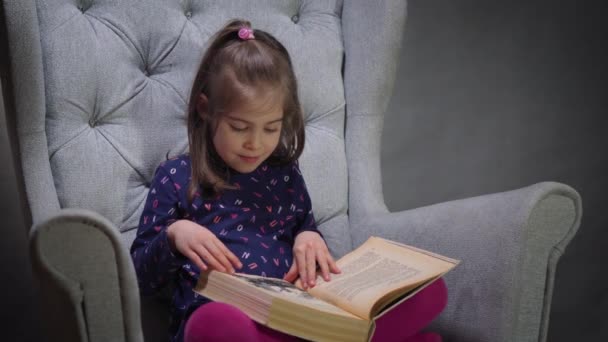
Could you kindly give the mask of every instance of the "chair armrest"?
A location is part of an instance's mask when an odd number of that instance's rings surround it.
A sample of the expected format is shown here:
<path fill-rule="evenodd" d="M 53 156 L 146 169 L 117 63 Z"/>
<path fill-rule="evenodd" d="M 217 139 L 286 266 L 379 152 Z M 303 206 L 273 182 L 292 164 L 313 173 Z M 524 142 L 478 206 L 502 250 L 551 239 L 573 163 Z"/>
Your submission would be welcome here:
<path fill-rule="evenodd" d="M 143 341 L 140 314 L 139 292 L 133 265 L 128 252 L 122 244 L 117 230 L 112 223 L 100 215 L 90 211 L 78 209 L 64 209 L 46 220 L 34 226 L 30 238 L 30 247 L 35 274 L 40 281 L 41 301 L 49 340 L 66 341 Z"/>
<path fill-rule="evenodd" d="M 574 189 L 560 183 L 544 182 L 517 190 L 448 202 L 411 210 L 365 218 L 351 224 L 354 246 L 358 245 L 370 235 L 380 236 L 430 250 L 463 261 L 460 265 L 446 276 L 449 295 L 448 306 L 437 322 L 437 328 L 447 337 L 460 341 L 544 341 L 546 338 L 556 263 L 580 225 L 582 208 L 580 196 Z"/>

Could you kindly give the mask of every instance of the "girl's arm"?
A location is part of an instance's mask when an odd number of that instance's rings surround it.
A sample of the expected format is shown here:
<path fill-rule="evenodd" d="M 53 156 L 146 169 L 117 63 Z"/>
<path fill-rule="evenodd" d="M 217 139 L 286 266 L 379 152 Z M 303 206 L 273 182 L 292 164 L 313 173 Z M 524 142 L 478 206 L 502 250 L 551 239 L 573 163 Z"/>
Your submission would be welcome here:
<path fill-rule="evenodd" d="M 188 260 L 178 253 L 174 253 L 171 249 L 167 235 L 167 227 L 180 218 L 178 208 L 179 198 L 175 184 L 161 164 L 157 169 L 149 191 L 145 206 L 140 219 L 137 235 L 131 247 L 131 254 L 135 267 L 141 293 L 145 295 L 151 295 L 160 291 L 172 278 L 181 265 Z"/>
<path fill-rule="evenodd" d="M 322 237 L 323 237 L 317 227 L 312 208 L 311 200 L 307 190 L 303 176 L 297 162 L 292 165 L 292 171 L 290 176 L 293 180 L 293 187 L 296 193 L 295 204 L 298 209 L 298 213 L 297 217 L 298 223 L 297 228 L 294 232 L 294 238 L 303 231 L 312 231 L 317 233 Z"/>

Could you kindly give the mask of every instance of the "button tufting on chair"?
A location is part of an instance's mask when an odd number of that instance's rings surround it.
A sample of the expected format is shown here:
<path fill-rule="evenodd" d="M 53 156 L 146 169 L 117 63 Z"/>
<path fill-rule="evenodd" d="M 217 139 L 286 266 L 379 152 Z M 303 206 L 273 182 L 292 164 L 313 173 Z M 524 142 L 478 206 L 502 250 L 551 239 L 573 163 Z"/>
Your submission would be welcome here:
<path fill-rule="evenodd" d="M 91 6 L 92 4 L 92 0 L 80 0 L 77 6 L 78 10 L 83 13 L 88 10 Z"/>
<path fill-rule="evenodd" d="M 299 17 L 296 13 L 296 15 L 293 15 L 291 18 L 292 22 L 297 23 L 298 23 L 299 19 Z"/>
<path fill-rule="evenodd" d="M 187 11 L 186 13 L 185 11 L 185 16 L 189 19 L 191 19 L 192 15 L 192 12 L 191 11 Z"/>

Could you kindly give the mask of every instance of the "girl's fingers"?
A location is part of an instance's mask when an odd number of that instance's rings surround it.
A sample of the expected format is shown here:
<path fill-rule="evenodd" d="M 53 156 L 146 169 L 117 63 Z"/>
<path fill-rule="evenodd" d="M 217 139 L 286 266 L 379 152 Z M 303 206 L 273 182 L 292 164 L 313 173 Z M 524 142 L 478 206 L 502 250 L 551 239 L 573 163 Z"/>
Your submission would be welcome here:
<path fill-rule="evenodd" d="M 218 239 L 219 248 L 228 259 L 231 264 L 235 267 L 239 269 L 243 268 L 242 267 L 242 264 L 238 258 L 220 241 Z"/>
<path fill-rule="evenodd" d="M 191 250 L 184 255 L 190 260 L 202 271 L 206 271 L 208 268 L 207 266 L 199 256 L 198 254 Z"/>
<path fill-rule="evenodd" d="M 227 271 L 221 263 L 216 259 L 212 253 L 210 253 L 206 247 L 200 244 L 196 250 L 196 253 L 211 267 L 221 272 L 225 272 Z"/>
<path fill-rule="evenodd" d="M 309 245 L 308 245 L 306 249 L 306 266 L 305 271 L 307 275 L 308 282 L 311 287 L 315 286 L 316 274 L 316 254 L 317 252 L 313 246 Z"/>
<path fill-rule="evenodd" d="M 325 281 L 329 281 L 330 279 L 329 272 L 329 268 L 327 256 L 325 252 L 323 251 L 319 251 L 316 256 L 317 262 L 321 271 L 322 276 Z"/>
<path fill-rule="evenodd" d="M 297 279 L 298 271 L 297 265 L 295 261 L 295 259 L 289 270 L 286 274 L 283 279 L 289 282 L 293 282 L 292 283 Z"/>
<path fill-rule="evenodd" d="M 341 273 L 341 271 L 338 266 L 337 264 L 329 252 L 328 250 L 326 254 L 330 271 L 335 274 L 337 274 Z"/>
<path fill-rule="evenodd" d="M 213 256 L 223 267 L 227 273 L 235 273 L 234 268 L 231 262 L 226 255 L 223 249 L 222 250 L 223 244 L 219 240 L 211 240 L 207 247 L 208 250 Z"/>
<path fill-rule="evenodd" d="M 306 250 L 297 250 L 294 255 L 295 263 L 296 263 L 300 278 L 302 282 L 302 286 L 306 289 L 308 288 L 308 280 L 306 272 Z"/>

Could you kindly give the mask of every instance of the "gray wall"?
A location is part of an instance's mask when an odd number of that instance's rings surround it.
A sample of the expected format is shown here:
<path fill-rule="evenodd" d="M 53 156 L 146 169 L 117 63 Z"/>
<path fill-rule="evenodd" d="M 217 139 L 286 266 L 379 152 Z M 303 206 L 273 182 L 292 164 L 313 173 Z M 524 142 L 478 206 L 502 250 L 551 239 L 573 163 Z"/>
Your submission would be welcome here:
<path fill-rule="evenodd" d="M 548 341 L 600 341 L 608 339 L 608 283 L 606 273 L 608 258 L 608 216 L 604 215 L 602 197 L 608 188 L 608 166 L 605 148 L 608 144 L 606 108 L 607 96 L 599 88 L 607 78 L 607 54 L 600 49 L 606 41 L 605 24 L 601 23 L 606 14 L 598 5 L 594 7 L 587 2 L 568 2 L 558 6 L 557 2 L 537 1 L 533 3 L 513 1 L 500 5 L 483 1 L 410 1 L 409 16 L 396 88 L 386 119 L 383 158 L 384 191 L 389 207 L 394 210 L 406 209 L 448 200 L 513 189 L 548 179 L 570 184 L 581 193 L 584 203 L 584 215 L 581 228 L 559 265 Z M 32 341 L 37 339 L 37 317 L 33 307 L 32 279 L 25 250 L 26 240 L 18 203 L 11 155 L 9 151 L 4 114 L 0 105 L 0 194 L 0 213 L 3 236 L 0 247 L 2 305 L 0 311 L 4 337 L 21 337 L 15 340 Z"/>
<path fill-rule="evenodd" d="M 573 187 L 582 194 L 584 212 L 581 228 L 559 263 L 550 324 L 549 341 L 608 341 L 608 216 L 603 201 L 608 189 L 608 124 L 607 105 L 608 55 L 603 48 L 608 42 L 605 10 L 589 1 L 542 1 L 526 2 L 446 1 L 409 1 L 409 13 L 396 87 L 385 122 L 382 154 L 384 191 L 389 209 L 400 210 L 456 199 L 519 188 L 541 181 L 560 181 Z"/>

